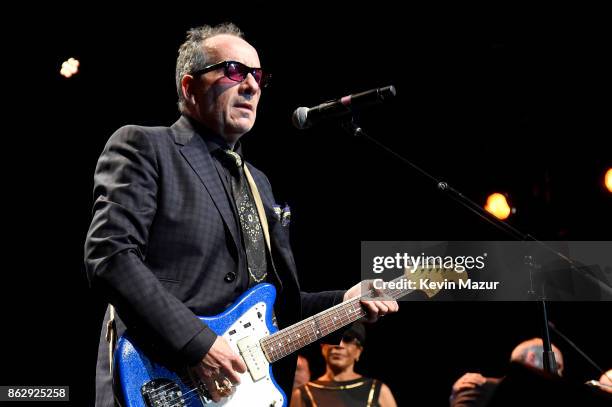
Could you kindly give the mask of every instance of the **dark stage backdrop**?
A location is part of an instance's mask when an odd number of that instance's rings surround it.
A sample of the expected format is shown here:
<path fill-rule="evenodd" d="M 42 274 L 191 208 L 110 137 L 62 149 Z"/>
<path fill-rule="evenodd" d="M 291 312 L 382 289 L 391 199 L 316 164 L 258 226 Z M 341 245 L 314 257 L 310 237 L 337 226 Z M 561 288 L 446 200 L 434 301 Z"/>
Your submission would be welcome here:
<path fill-rule="evenodd" d="M 395 3 L 325 6 L 311 3 L 266 5 L 251 2 L 214 8 L 193 4 L 152 11 L 149 5 L 137 11 L 103 5 L 15 11 L 5 17 L 19 22 L 4 35 L 9 83 L 5 106 L 2 170 L 5 208 L 3 220 L 5 262 L 1 290 L 3 317 L 0 385 L 70 385 L 72 406 L 92 405 L 95 356 L 103 303 L 89 291 L 82 264 L 82 247 L 90 219 L 92 176 L 98 156 L 111 133 L 124 124 L 169 125 L 177 118 L 174 78 L 175 55 L 187 29 L 205 23 L 236 21 L 259 51 L 263 66 L 274 74 L 274 84 L 264 92 L 255 129 L 243 139 L 246 157 L 270 176 L 278 202 L 290 204 L 293 213 L 292 242 L 303 288 L 310 291 L 348 287 L 358 281 L 361 240 L 505 240 L 504 236 L 440 194 L 432 184 L 367 141 L 348 136 L 333 124 L 299 132 L 290 125 L 291 112 L 298 106 L 311 106 L 343 95 L 392 84 L 398 89 L 394 102 L 362 114 L 361 123 L 372 136 L 481 203 L 491 191 L 508 192 L 517 211 L 511 224 L 542 239 L 611 240 L 610 195 L 602 187 L 603 170 L 612 164 L 609 143 L 609 43 L 598 10 L 454 8 L 435 7 L 398 9 Z M 451 383 L 467 370 L 502 376 L 512 347 L 522 339 L 540 335 L 537 306 L 529 303 L 403 303 L 400 312 L 369 328 L 370 340 L 359 370 L 387 382 L 401 405 L 446 405 Z M 612 368 L 609 303 L 551 303 L 550 319 L 603 367 Z M 566 376 L 579 383 L 600 376 L 560 340 L 552 336 L 566 356 Z M 68 81 L 58 75 L 59 66 L 69 56 L 81 60 L 81 73 Z M 305 351 L 318 375 L 322 368 L 316 344 Z"/>

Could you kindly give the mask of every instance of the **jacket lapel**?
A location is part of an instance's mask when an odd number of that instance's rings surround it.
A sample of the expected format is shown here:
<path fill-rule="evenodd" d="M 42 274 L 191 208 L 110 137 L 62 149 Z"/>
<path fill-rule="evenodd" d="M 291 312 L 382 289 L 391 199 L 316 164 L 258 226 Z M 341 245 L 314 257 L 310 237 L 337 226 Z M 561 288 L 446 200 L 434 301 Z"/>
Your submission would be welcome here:
<path fill-rule="evenodd" d="M 176 143 L 182 145 L 181 153 L 197 175 L 208 192 L 228 229 L 237 247 L 239 247 L 239 237 L 236 228 L 236 222 L 225 191 L 211 157 L 205 142 L 193 129 L 185 117 L 181 117 L 172 127 L 175 135 L 175 139 Z"/>

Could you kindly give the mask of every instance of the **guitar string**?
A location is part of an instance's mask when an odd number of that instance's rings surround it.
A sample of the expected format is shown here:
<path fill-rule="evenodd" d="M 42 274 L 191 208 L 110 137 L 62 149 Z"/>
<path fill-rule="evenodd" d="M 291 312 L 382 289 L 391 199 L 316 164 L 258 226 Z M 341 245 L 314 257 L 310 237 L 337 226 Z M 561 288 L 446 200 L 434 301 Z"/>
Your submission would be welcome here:
<path fill-rule="evenodd" d="M 289 354 L 344 326 L 366 315 L 360 308 L 356 310 L 354 306 L 358 303 L 357 301 L 345 302 L 344 306 L 332 311 L 336 315 L 322 316 L 318 318 L 311 317 L 311 319 L 317 321 L 312 324 L 304 321 L 297 326 L 284 331 L 279 335 L 274 334 L 262 340 L 262 344 L 274 359 L 270 362 L 274 362 L 287 355 L 279 356 L 284 353 Z M 349 316 L 349 309 L 352 314 Z"/>
<path fill-rule="evenodd" d="M 343 302 L 322 313 L 329 315 L 320 315 L 319 319 L 323 319 L 322 324 L 316 324 L 319 329 L 311 332 L 315 334 L 315 338 L 306 337 L 307 342 L 296 348 L 287 350 L 284 344 L 282 346 L 282 340 L 299 330 L 303 331 L 308 325 L 312 330 L 313 326 L 307 323 L 308 320 L 315 320 L 317 315 L 308 318 L 292 327 L 286 328 L 273 334 L 261 339 L 259 344 L 255 344 L 246 348 L 249 350 L 258 348 L 262 346 L 269 346 L 269 342 L 280 340 L 281 351 L 277 351 L 270 349 L 273 353 L 282 355 L 269 362 L 272 363 L 282 358 L 311 343 L 351 322 L 356 320 L 367 314 L 361 307 L 357 310 L 354 309 L 350 310 L 358 315 L 347 315 L 347 309 L 350 304 L 352 309 L 354 305 L 360 302 L 362 298 L 375 293 L 374 289 L 370 289 L 366 295 Z M 405 291 L 414 291 L 413 290 L 396 289 L 383 289 L 384 296 L 389 296 L 392 298 L 398 298 L 404 295 Z M 340 311 L 341 310 L 345 311 L 346 317 L 340 316 L 340 323 L 329 321 L 331 313 Z M 176 384 L 170 383 L 156 389 L 159 399 L 159 392 Z M 335 328 L 324 335 L 317 337 L 317 333 L 322 332 L 330 328 Z M 176 376 L 184 383 L 187 381 L 187 377 Z M 400 277 L 392 281 L 407 280 L 407 277 Z M 198 390 L 197 387 L 183 394 L 185 395 Z M 287 343 L 301 343 L 299 341 L 290 341 Z M 185 387 L 190 388 L 186 383 Z"/>
<path fill-rule="evenodd" d="M 171 387 L 175 386 L 175 383 L 168 383 L 156 389 L 156 393 L 157 398 L 161 397 L 159 393 Z M 183 375 L 184 376 L 176 375 L 185 385 L 185 387 L 190 387 L 187 382 L 192 380 L 191 377 Z M 256 349 L 260 347 L 259 343 L 251 346 L 249 346 L 248 349 Z M 322 324 L 323 326 L 322 330 L 328 329 L 332 325 L 326 324 Z M 358 302 L 351 300 L 341 304 L 345 304 L 354 303 L 350 305 L 354 305 Z M 352 316 L 348 316 L 347 315 L 348 319 L 346 323 L 349 323 Z M 316 340 L 316 338 L 311 341 L 311 342 Z M 193 389 L 197 391 L 197 388 Z M 365 316 L 365 311 L 364 314 Z M 313 317 L 309 318 L 310 319 Z"/>
<path fill-rule="evenodd" d="M 192 393 L 198 390 L 197 388 L 193 388 L 193 389 L 186 392 L 181 396 L 178 396 L 171 400 L 166 401 L 172 403 L 169 407 L 174 407 L 178 406 L 182 403 L 185 403 L 193 399 L 200 398 L 199 393 Z"/>
<path fill-rule="evenodd" d="M 291 333 L 305 325 L 305 322 L 317 316 L 314 316 L 295 325 L 297 326 L 286 328 L 263 339 L 267 342 L 271 340 L 276 340 L 277 337 L 283 336 L 290 331 Z M 387 295 L 393 298 L 396 298 L 402 295 L 407 290 L 399 289 L 387 289 L 382 291 Z M 366 296 L 365 294 L 364 296 L 347 301 L 337 305 L 329 310 L 323 312 L 328 313 L 336 308 L 344 306 L 346 309 L 346 305 L 352 302 L 356 303 Z M 366 295 L 371 295 L 374 292 L 371 288 Z M 400 277 L 392 281 L 397 281 L 401 279 L 407 279 L 404 277 Z M 319 316 L 320 318 L 325 316 Z"/>
<path fill-rule="evenodd" d="M 178 402 L 170 406 L 171 407 L 179 406 L 182 401 L 187 401 L 195 397 L 199 397 L 199 393 L 193 393 L 198 391 L 199 389 L 196 387 L 189 391 L 182 394 L 182 396 L 176 396 L 174 399 L 166 400 L 166 402 Z M 341 304 L 347 305 L 352 301 L 348 301 Z M 359 299 L 355 299 L 354 303 L 358 303 L 356 302 L 361 300 Z M 363 315 L 367 314 L 362 309 Z M 185 387 L 190 388 L 189 386 L 185 384 Z M 161 396 L 158 395 L 158 401 Z M 170 384 L 166 386 L 174 385 Z M 349 321 L 351 318 L 349 316 Z M 350 304 L 353 305 L 355 304 Z M 351 321 L 347 322 L 348 323 Z"/>
<path fill-rule="evenodd" d="M 175 384 L 173 383 L 168 383 L 155 390 L 159 391 L 157 392 L 165 390 L 170 387 L 171 387 Z M 261 348 L 261 345 L 262 344 L 258 343 L 253 345 L 246 348 L 247 350 L 251 350 Z M 178 375 L 177 374 L 177 378 L 184 382 L 188 377 L 189 376 L 182 375 L 184 376 Z M 325 328 L 328 328 L 327 324 L 323 324 Z M 347 302 L 341 304 L 348 304 L 349 302 L 348 300 Z M 356 301 L 351 300 L 350 302 L 352 302 L 356 303 Z M 312 319 L 314 317 L 311 317 L 306 320 Z M 267 337 L 262 339 L 263 342 L 263 339 L 269 338 L 269 336 Z M 316 340 L 315 338 L 313 341 Z"/>
<path fill-rule="evenodd" d="M 263 345 L 267 347 L 273 341 L 279 341 L 280 351 L 271 349 L 275 360 L 270 362 L 274 362 L 300 348 L 286 350 L 282 342 L 288 335 L 289 337 L 298 330 L 305 328 L 308 325 L 306 320 L 299 323 L 294 327 L 290 327 L 262 339 Z M 357 319 L 367 314 L 362 308 L 361 311 L 352 309 L 353 312 L 357 311 L 357 317 L 352 319 L 355 315 L 348 317 L 348 322 L 343 320 L 344 316 L 340 316 L 341 320 L 340 325 L 328 320 L 332 315 L 319 315 L 319 319 L 323 319 L 323 327 L 326 329 L 330 327 L 337 329 Z M 354 304 L 361 301 L 363 297 L 373 294 L 373 290 L 370 289 L 367 295 L 339 304 L 340 307 L 334 310 L 332 309 L 323 312 L 326 314 L 330 314 L 330 311 L 335 312 L 342 310 L 346 313 L 349 304 L 353 308 Z M 382 290 L 385 296 L 389 296 L 393 298 L 398 298 L 404 295 L 406 291 L 414 291 L 412 290 L 406 290 L 400 288 L 396 289 L 390 289 Z M 309 343 L 313 342 L 333 331 L 331 331 L 319 336 L 313 331 L 315 335 L 314 339 L 308 337 L 306 342 L 302 347 Z M 400 277 L 392 281 L 398 281 L 402 279 L 407 279 L 404 277 Z M 288 344 L 293 343 L 289 339 Z M 320 329 L 318 333 L 325 330 Z"/>
<path fill-rule="evenodd" d="M 319 315 L 320 321 L 313 322 L 319 328 L 316 332 L 308 322 L 315 319 L 316 315 L 308 318 L 304 320 L 292 327 L 289 327 L 261 339 L 259 344 L 255 344 L 246 348 L 248 350 L 256 349 L 262 346 L 272 348 L 268 350 L 276 356 L 280 353 L 290 354 L 309 343 L 313 342 L 320 338 L 319 333 L 336 330 L 350 322 L 358 319 L 366 314 L 360 306 L 356 311 L 355 306 L 366 295 L 346 301 L 335 306 L 330 309 L 322 312 L 329 315 Z M 306 337 L 306 342 L 300 335 L 300 339 L 287 341 L 293 344 L 298 343 L 299 347 L 290 348 L 288 353 L 285 345 L 282 345 L 282 340 L 288 336 L 290 337 L 298 331 L 304 332 L 306 328 L 312 328 L 310 333 L 314 334 L 314 338 Z M 388 289 L 382 290 L 384 294 L 393 298 L 402 294 L 407 290 L 401 289 Z M 274 350 L 270 342 L 280 340 L 281 341 L 279 345 L 283 351 Z M 333 316 L 334 321 L 331 321 L 332 313 L 337 313 L 343 310 L 345 315 Z M 356 314 L 348 315 L 349 304 L 351 312 L 356 312 Z M 371 288 L 367 294 L 370 295 L 374 293 Z M 407 279 L 404 277 L 400 277 L 394 280 Z M 335 322 L 340 317 L 340 323 Z M 279 358 L 269 362 L 277 361 Z M 327 335 L 326 333 L 320 337 Z"/>
<path fill-rule="evenodd" d="M 257 343 L 250 346 L 246 347 L 246 350 L 251 350 L 261 348 L 262 344 L 261 343 Z M 320 330 L 325 330 L 332 326 L 326 323 L 322 323 L 322 329 Z M 164 390 L 164 389 L 173 385 L 172 383 L 169 383 L 157 389 L 158 390 Z M 356 304 L 356 301 L 351 300 L 338 305 L 346 305 L 350 303 L 355 303 L 350 305 L 352 305 Z M 178 378 L 183 381 L 185 380 L 186 376 L 181 376 L 177 375 Z M 270 336 L 269 336 L 265 338 L 264 338 L 259 342 L 261 342 L 265 339 L 270 338 Z M 311 319 L 314 317 L 311 317 L 306 320 L 302 321 L 303 322 Z M 317 339 L 313 339 L 313 341 L 315 340 Z M 314 333 L 314 331 L 311 332 Z M 295 328 L 298 329 L 300 328 Z"/>
<path fill-rule="evenodd" d="M 310 317 L 307 319 L 298 323 L 291 327 L 286 328 L 271 335 L 263 339 L 264 345 L 268 345 L 270 342 L 274 342 L 284 337 L 292 334 L 299 330 L 303 330 L 303 328 L 309 325 L 312 326 L 310 323 L 312 321 L 314 326 L 320 321 L 316 321 L 317 317 L 318 316 L 318 319 L 322 319 L 326 317 L 325 315 L 315 315 Z M 360 301 L 360 298 L 354 298 L 350 300 L 339 304 L 323 312 L 322 314 L 330 314 L 339 310 L 345 310 L 350 307 L 354 309 L 354 305 Z M 329 327 L 328 323 L 324 327 Z M 368 292 L 371 293 L 372 289 Z"/>

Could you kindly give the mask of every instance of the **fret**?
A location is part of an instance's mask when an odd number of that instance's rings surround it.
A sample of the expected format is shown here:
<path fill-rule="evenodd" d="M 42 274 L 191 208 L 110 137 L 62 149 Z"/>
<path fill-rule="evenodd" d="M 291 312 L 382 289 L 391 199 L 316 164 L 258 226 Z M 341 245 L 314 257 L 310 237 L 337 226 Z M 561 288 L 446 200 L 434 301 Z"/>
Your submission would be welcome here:
<path fill-rule="evenodd" d="M 360 302 L 362 297 L 375 297 L 375 290 L 369 290 L 369 292 L 359 298 L 354 298 L 315 315 L 262 339 L 260 343 L 265 352 L 269 357 L 271 363 L 276 361 L 333 332 L 367 315 Z M 411 290 L 393 289 L 391 290 L 380 290 L 385 297 L 396 299 L 408 293 Z M 406 277 L 400 276 L 392 281 L 396 282 Z"/>
<path fill-rule="evenodd" d="M 350 323 L 355 321 L 365 315 L 365 311 L 362 309 L 358 299 L 354 299 L 340 304 L 332 308 L 275 333 L 266 338 L 262 339 L 261 344 L 265 349 L 267 354 L 272 358 L 271 363 L 288 355 Z"/>

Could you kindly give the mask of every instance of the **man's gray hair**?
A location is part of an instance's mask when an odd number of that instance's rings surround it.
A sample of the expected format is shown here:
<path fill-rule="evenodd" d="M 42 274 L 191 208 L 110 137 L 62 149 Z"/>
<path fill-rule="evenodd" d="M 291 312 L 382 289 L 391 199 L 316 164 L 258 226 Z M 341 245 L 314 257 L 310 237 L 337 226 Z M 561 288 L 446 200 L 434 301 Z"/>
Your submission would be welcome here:
<path fill-rule="evenodd" d="M 526 359 L 529 352 L 534 352 L 538 356 L 540 355 L 543 349 L 543 346 L 541 338 L 534 338 L 522 342 L 513 349 L 511 356 L 511 361 L 520 362 L 525 362 Z M 537 368 L 544 364 L 539 356 L 539 360 L 536 360 Z"/>
<path fill-rule="evenodd" d="M 181 87 L 181 83 L 183 76 L 205 67 L 209 64 L 208 57 L 202 43 L 207 39 L 220 34 L 228 34 L 243 38 L 244 34 L 234 23 L 223 23 L 215 26 L 206 25 L 190 29 L 187 33 L 186 41 L 180 46 L 177 59 L 175 77 L 178 96 L 178 104 L 179 110 L 182 114 L 185 109 L 185 101 Z"/>
<path fill-rule="evenodd" d="M 544 370 L 544 362 L 542 353 L 543 351 L 543 342 L 541 338 L 532 338 L 532 339 L 524 341 L 515 347 L 511 355 L 511 361 L 523 363 L 525 362 L 529 353 L 533 353 L 534 355 L 533 365 L 538 368 Z M 563 356 L 560 350 L 553 344 L 551 345 L 557 359 L 557 364 L 563 367 Z"/>

